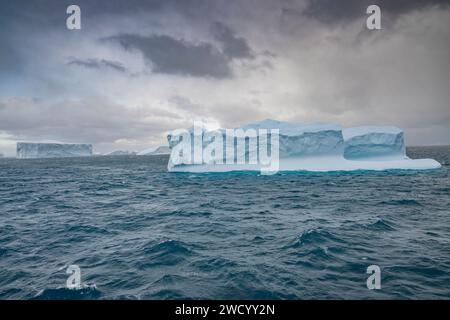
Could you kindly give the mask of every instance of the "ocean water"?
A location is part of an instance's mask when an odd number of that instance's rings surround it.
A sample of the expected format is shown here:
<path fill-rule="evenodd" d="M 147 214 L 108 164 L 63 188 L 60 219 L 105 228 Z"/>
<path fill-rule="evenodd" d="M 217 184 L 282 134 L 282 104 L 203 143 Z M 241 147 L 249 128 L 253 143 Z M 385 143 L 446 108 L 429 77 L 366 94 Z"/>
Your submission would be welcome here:
<path fill-rule="evenodd" d="M 196 174 L 166 173 L 167 156 L 118 156 L 85 158 L 28 160 L 0 159 L 0 299 L 9 299 L 266 299 L 450 299 L 450 167 L 429 171 L 356 172 L 350 173 L 295 173 L 261 176 L 256 173 Z M 448 164 L 450 157 L 450 146 L 408 149 L 410 157 L 431 157 Z M 67 267 L 73 264 L 80 266 L 83 286 L 77 290 L 66 289 Z M 367 290 L 367 267 L 374 264 L 381 268 L 381 290 Z"/>

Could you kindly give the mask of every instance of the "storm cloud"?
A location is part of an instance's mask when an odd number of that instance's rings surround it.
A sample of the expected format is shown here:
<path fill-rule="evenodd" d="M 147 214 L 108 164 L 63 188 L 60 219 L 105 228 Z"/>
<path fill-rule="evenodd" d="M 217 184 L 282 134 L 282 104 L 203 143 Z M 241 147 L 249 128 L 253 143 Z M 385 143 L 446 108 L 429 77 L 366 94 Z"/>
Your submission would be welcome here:
<path fill-rule="evenodd" d="M 190 43 L 184 40 L 175 38 L 165 35 L 158 35 L 144 36 L 133 34 L 124 34 L 111 37 L 106 40 L 116 41 L 124 48 L 128 50 L 136 49 L 140 51 L 151 66 L 153 71 L 157 73 L 161 73 L 196 76 L 208 76 L 216 78 L 225 78 L 231 76 L 231 71 L 228 65 L 229 62 L 227 56 L 219 51 L 212 45 L 208 43 Z"/>
<path fill-rule="evenodd" d="M 449 1 L 437 0 L 341 0 L 185 0 L 75 1 L 81 8 L 82 30 L 68 30 L 65 25 L 66 7 L 74 2 L 63 0 L 21 1 L 6 0 L 0 2 L 0 152 L 14 155 L 14 142 L 20 140 L 48 140 L 94 143 L 94 149 L 105 152 L 121 149 L 138 150 L 165 143 L 165 131 L 188 126 L 195 120 L 231 127 L 266 118 L 303 122 L 337 122 L 347 126 L 370 124 L 384 124 L 398 126 L 405 130 L 406 143 L 410 145 L 450 143 L 450 14 Z M 382 29 L 373 31 L 365 29 L 366 9 L 369 4 L 379 4 L 382 12 Z"/>
<path fill-rule="evenodd" d="M 84 67 L 89 68 L 99 69 L 108 68 L 121 72 L 126 72 L 126 68 L 119 62 L 112 61 L 103 59 L 92 59 L 94 58 L 86 59 L 80 59 L 72 58 L 68 63 L 68 65 L 72 65 Z"/>
<path fill-rule="evenodd" d="M 230 59 L 241 58 L 245 58 L 249 59 L 253 58 L 252 51 L 248 43 L 245 39 L 241 37 L 237 37 L 235 33 L 227 26 L 224 24 L 219 22 L 215 22 L 212 27 L 213 33 L 215 37 L 222 45 L 224 54 Z"/>
<path fill-rule="evenodd" d="M 397 18 L 400 14 L 406 14 L 414 10 L 419 10 L 434 6 L 448 6 L 450 2 L 449 0 L 370 0 L 342 0 L 338 1 L 330 0 L 308 0 L 306 8 L 303 13 L 306 15 L 327 23 L 345 22 L 357 19 L 361 17 L 361 13 L 365 11 L 368 6 L 373 5 L 377 5 L 382 9 L 383 15 L 393 19 Z"/>

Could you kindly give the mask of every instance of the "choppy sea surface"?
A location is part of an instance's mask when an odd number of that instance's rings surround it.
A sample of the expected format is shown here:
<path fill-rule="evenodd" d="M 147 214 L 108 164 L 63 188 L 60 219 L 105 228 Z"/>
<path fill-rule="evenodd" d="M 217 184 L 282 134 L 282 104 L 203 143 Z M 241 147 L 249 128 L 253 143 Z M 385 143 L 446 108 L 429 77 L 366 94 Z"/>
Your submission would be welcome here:
<path fill-rule="evenodd" d="M 0 158 L 0 299 L 9 299 L 332 299 L 450 299 L 450 166 L 428 171 L 408 171 L 333 173 L 322 174 L 301 172 L 264 176 L 254 173 L 198 174 L 170 173 L 166 171 L 167 156 L 118 156 L 85 158 L 22 160 Z M 448 164 L 450 157 L 450 147 L 408 148 L 410 157 L 431 157 Z M 82 289 L 66 289 L 67 267 L 75 264 L 81 268 Z M 381 290 L 368 290 L 366 284 L 368 266 L 376 264 L 381 268 Z"/>

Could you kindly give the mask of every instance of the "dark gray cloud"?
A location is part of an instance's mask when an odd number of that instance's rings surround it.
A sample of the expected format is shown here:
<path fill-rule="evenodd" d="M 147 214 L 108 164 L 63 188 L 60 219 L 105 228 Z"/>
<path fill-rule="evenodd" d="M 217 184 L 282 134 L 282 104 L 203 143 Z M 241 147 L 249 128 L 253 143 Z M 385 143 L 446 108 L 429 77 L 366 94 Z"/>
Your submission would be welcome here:
<path fill-rule="evenodd" d="M 110 68 L 116 71 L 121 72 L 126 72 L 127 70 L 120 62 L 112 61 L 104 59 L 92 59 L 94 58 L 86 59 L 82 59 L 72 58 L 68 63 L 68 65 L 82 66 L 83 67 L 95 69 L 99 70 L 101 69 Z"/>
<path fill-rule="evenodd" d="M 215 22 L 212 27 L 212 31 L 215 38 L 217 40 L 221 43 L 223 48 L 223 52 L 227 57 L 231 59 L 238 58 L 248 58 L 246 59 L 255 58 L 250 47 L 246 40 L 242 37 L 237 37 L 235 33 L 226 25 L 220 22 Z"/>
<path fill-rule="evenodd" d="M 158 35 L 144 36 L 133 34 L 123 34 L 108 38 L 107 40 L 118 42 L 124 48 L 128 50 L 134 49 L 141 52 L 146 60 L 150 63 L 154 72 L 179 75 L 200 76 L 202 77 L 207 76 L 215 78 L 226 78 L 231 76 L 231 71 L 228 57 L 218 50 L 212 44 L 206 43 L 191 43 L 181 39 L 176 39 L 166 35 Z"/>
<path fill-rule="evenodd" d="M 65 16 L 66 8 L 70 5 L 76 4 L 81 7 L 83 30 L 88 31 L 95 31 L 95 24 L 99 17 L 103 17 L 109 15 L 115 15 L 119 16 L 140 14 L 144 13 L 153 14 L 158 13 L 177 12 L 186 16 L 199 18 L 207 16 L 207 12 L 214 10 L 220 11 L 220 3 L 214 3 L 214 1 L 204 0 L 105 0 L 40 0 L 36 1 L 22 0 L 0 0 L 0 27 L 2 23 L 16 23 L 25 25 L 32 33 L 37 28 L 57 27 L 65 25 Z"/>
<path fill-rule="evenodd" d="M 1 44 L 0 57 L 0 74 L 9 74 L 19 72 L 21 68 L 20 64 L 21 60 L 17 53 L 15 49 L 6 38 L 4 38 L 0 32 L 0 39 L 5 39 Z"/>
<path fill-rule="evenodd" d="M 114 41 L 120 44 L 125 50 L 137 50 L 141 52 L 146 60 L 151 65 L 153 72 L 200 77 L 227 78 L 232 75 L 230 64 L 233 59 L 254 59 L 254 55 L 250 46 L 245 38 L 237 36 L 235 32 L 228 26 L 221 22 L 214 22 L 211 27 L 211 31 L 214 38 L 219 44 L 221 50 L 212 44 L 207 42 L 189 42 L 183 39 L 179 39 L 166 35 L 157 35 L 157 34 L 146 36 L 135 34 L 122 34 L 110 37 L 104 40 Z"/>
<path fill-rule="evenodd" d="M 235 8 L 249 16 L 260 11 L 260 7 L 266 10 L 276 10 L 278 5 L 284 6 L 284 13 L 294 13 L 311 17 L 322 21 L 331 23 L 355 19 L 364 15 L 367 7 L 372 4 L 377 4 L 382 8 L 384 15 L 393 16 L 435 5 L 450 5 L 450 0 L 260 0 L 256 1 L 248 0 L 123 0 L 98 0 L 94 1 L 88 0 L 41 0 L 37 1 L 17 0 L 1 0 L 0 5 L 0 21 L 21 21 L 25 24 L 42 27 L 60 25 L 62 20 L 61 15 L 70 4 L 78 4 L 81 8 L 84 19 L 83 28 L 90 30 L 91 22 L 102 15 L 133 15 L 139 13 L 159 13 L 176 12 L 190 19 L 209 19 L 214 14 L 218 15 L 222 12 L 226 13 L 237 11 L 230 11 L 230 8 Z M 265 8 L 262 4 L 268 4 Z"/>
<path fill-rule="evenodd" d="M 338 0 L 308 0 L 308 4 L 303 14 L 310 17 L 314 18 L 326 23 L 337 23 L 361 18 L 366 14 L 366 10 L 369 5 L 377 5 L 381 8 L 383 17 L 386 19 L 395 19 L 398 15 L 409 12 L 416 9 L 421 9 L 435 5 L 450 5 L 450 0 Z"/>

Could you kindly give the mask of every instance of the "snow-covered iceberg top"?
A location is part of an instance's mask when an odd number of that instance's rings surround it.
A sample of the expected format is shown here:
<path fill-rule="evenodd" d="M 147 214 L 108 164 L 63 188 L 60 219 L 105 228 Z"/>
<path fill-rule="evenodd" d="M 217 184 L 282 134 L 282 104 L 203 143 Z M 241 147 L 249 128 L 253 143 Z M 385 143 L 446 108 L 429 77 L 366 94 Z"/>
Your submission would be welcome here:
<path fill-rule="evenodd" d="M 242 129 L 247 129 L 251 128 L 256 129 L 279 129 L 280 135 L 291 136 L 297 136 L 306 133 L 316 133 L 320 131 L 341 131 L 341 127 L 339 124 L 327 123 L 293 123 L 274 120 L 270 119 L 266 119 L 261 121 L 248 124 L 243 126 Z"/>
<path fill-rule="evenodd" d="M 403 134 L 402 130 L 395 127 L 373 126 L 367 126 L 343 129 L 338 124 L 318 123 L 292 123 L 267 119 L 259 122 L 251 123 L 235 129 L 226 129 L 208 130 L 204 128 L 177 129 L 168 135 L 169 146 L 171 151 L 168 167 L 168 171 L 193 172 L 216 172 L 248 170 L 275 173 L 279 171 L 336 171 L 369 170 L 412 169 L 418 170 L 439 168 L 440 164 L 432 159 L 411 159 L 406 156 Z"/>
<path fill-rule="evenodd" d="M 359 136 L 376 133 L 391 134 L 400 134 L 404 132 L 400 129 L 396 127 L 392 126 L 359 126 L 357 127 L 352 127 L 344 129 L 343 132 L 344 139 L 346 140 Z"/>

